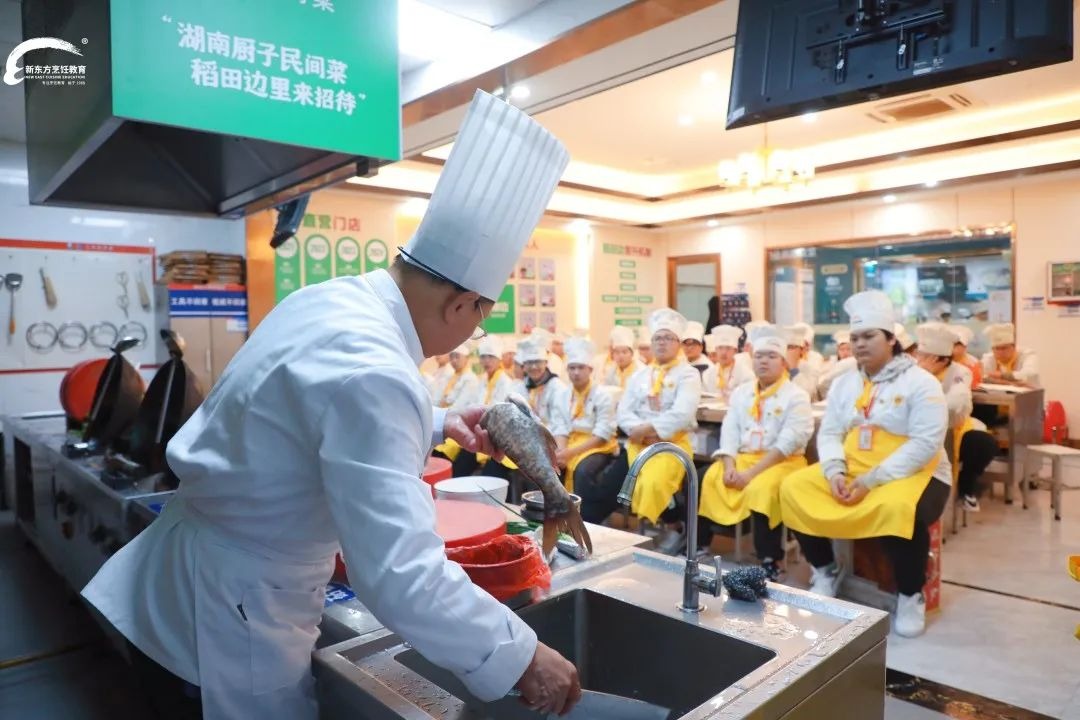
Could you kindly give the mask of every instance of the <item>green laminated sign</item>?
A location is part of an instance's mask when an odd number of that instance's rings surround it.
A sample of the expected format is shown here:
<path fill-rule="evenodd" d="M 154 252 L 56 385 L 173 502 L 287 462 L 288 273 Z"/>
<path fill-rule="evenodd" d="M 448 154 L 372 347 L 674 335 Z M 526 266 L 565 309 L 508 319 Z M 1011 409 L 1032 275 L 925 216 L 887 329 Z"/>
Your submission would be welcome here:
<path fill-rule="evenodd" d="M 511 334 L 515 332 L 515 286 L 508 284 L 503 289 L 498 299 L 494 304 L 490 313 L 483 323 L 483 327 L 489 334 Z"/>
<path fill-rule="evenodd" d="M 631 295 L 620 295 L 619 298 L 619 302 L 624 303 L 630 303 L 632 304 L 637 302 L 637 296 Z"/>
<path fill-rule="evenodd" d="M 641 315 L 643 312 L 642 308 L 638 307 L 616 307 L 614 311 L 616 315 Z"/>
<path fill-rule="evenodd" d="M 616 325 L 632 327 L 638 327 L 642 326 L 642 319 L 622 318 L 618 318 L 614 320 Z"/>
<path fill-rule="evenodd" d="M 617 295 L 609 294 L 603 294 L 602 297 L 602 302 L 607 303 L 614 303 L 619 301 Z"/>
<path fill-rule="evenodd" d="M 349 237 L 342 237 L 337 242 L 335 248 L 334 277 L 355 276 L 361 274 L 360 255 L 359 243 L 353 238 Z"/>
<path fill-rule="evenodd" d="M 299 248 L 299 244 L 296 237 L 291 237 L 275 250 L 275 302 L 279 302 L 301 287 L 301 272 Z"/>
<path fill-rule="evenodd" d="M 624 268 L 632 268 L 636 267 L 636 261 L 632 260 L 619 260 L 619 267 Z"/>
<path fill-rule="evenodd" d="M 619 286 L 620 291 L 636 291 L 636 284 L 628 283 L 624 283 Z"/>
<path fill-rule="evenodd" d="M 304 244 L 304 285 L 314 285 L 329 279 L 331 275 L 330 242 L 325 236 L 315 234 L 308 237 Z"/>
<path fill-rule="evenodd" d="M 631 280 L 636 279 L 636 272 L 620 272 L 619 275 L 620 279 L 626 279 Z"/>
<path fill-rule="evenodd" d="M 637 296 L 637 302 L 643 304 L 652 304 L 654 300 L 653 301 L 653 296 L 649 295 L 643 295 L 641 296 Z"/>
<path fill-rule="evenodd" d="M 382 240 L 373 238 L 367 241 L 364 251 L 365 261 L 365 272 L 370 272 L 380 269 L 386 269 L 389 264 L 389 253 L 386 245 Z"/>
<path fill-rule="evenodd" d="M 357 155 L 399 160 L 401 151 L 397 3 L 376 0 L 142 0 L 110 0 L 113 113 L 122 118 Z"/>

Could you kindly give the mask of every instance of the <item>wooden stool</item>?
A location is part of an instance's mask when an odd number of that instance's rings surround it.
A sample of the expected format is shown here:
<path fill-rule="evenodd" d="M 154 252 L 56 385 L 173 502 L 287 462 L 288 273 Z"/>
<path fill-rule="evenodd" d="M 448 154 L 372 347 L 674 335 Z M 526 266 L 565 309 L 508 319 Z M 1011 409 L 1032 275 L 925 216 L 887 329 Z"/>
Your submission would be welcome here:
<path fill-rule="evenodd" d="M 1051 461 L 1052 471 L 1049 481 L 1051 485 L 1051 509 L 1057 522 L 1061 520 L 1061 498 L 1062 482 L 1061 471 L 1062 459 L 1066 457 L 1080 457 L 1080 450 L 1061 445 L 1047 444 L 1027 445 L 1024 460 L 1024 470 L 1021 490 L 1023 508 L 1028 509 L 1029 480 L 1042 481 L 1037 479 L 1037 473 L 1033 476 L 1028 475 L 1028 454 L 1038 456 L 1041 460 L 1048 457 Z"/>

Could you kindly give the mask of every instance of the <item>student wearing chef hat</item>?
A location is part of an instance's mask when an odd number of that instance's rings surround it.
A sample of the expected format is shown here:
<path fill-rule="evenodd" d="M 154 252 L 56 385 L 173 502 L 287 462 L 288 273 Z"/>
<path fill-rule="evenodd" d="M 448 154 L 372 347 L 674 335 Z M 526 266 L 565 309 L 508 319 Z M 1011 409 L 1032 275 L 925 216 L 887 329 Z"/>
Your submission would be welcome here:
<path fill-rule="evenodd" d="M 569 404 L 570 391 L 567 383 L 549 370 L 547 349 L 543 337 L 537 337 L 534 333 L 518 343 L 517 358 L 522 364 L 526 373 L 525 384 L 526 396 L 530 405 L 543 424 L 555 438 L 560 450 L 565 447 L 565 443 L 570 431 Z"/>
<path fill-rule="evenodd" d="M 741 351 L 736 356 L 735 361 L 752 374 L 753 370 L 753 346 L 752 339 L 754 334 L 761 329 L 775 327 L 773 324 L 766 321 L 750 321 L 743 326 L 744 334 L 744 340 Z"/>
<path fill-rule="evenodd" d="M 893 327 L 893 334 L 895 338 L 895 342 L 902 352 L 906 353 L 914 357 L 917 347 L 917 342 L 907 331 L 904 325 L 898 322 L 894 322 Z"/>
<path fill-rule="evenodd" d="M 821 366 L 808 360 L 808 354 L 805 329 L 800 326 L 787 326 L 780 331 L 786 342 L 786 359 L 791 381 L 806 392 L 811 397 L 812 401 L 817 399 L 818 385 L 821 375 Z"/>
<path fill-rule="evenodd" d="M 899 592 L 895 621 L 896 633 L 910 637 L 921 634 L 925 626 L 925 601 L 922 595 L 929 549 L 929 528 L 941 515 L 950 495 L 951 467 L 943 445 L 948 426 L 948 409 L 940 382 L 916 364 L 895 342 L 893 304 L 888 295 L 875 289 L 853 295 L 843 305 L 850 319 L 852 349 L 861 369 L 844 375 L 833 383 L 816 441 L 820 462 L 788 477 L 780 488 L 782 522 L 794 531 L 813 570 L 811 591 L 834 597 L 839 576 L 830 540 L 877 538 L 892 564 Z"/>
<path fill-rule="evenodd" d="M 466 341 L 449 353 L 449 363 L 453 373 L 434 400 L 434 404 L 442 409 L 462 410 L 478 402 L 481 391 L 481 380 L 472 370 L 472 344 Z M 434 448 L 434 454 L 449 460 L 455 464 L 455 475 L 468 473 L 475 469 L 475 456 L 468 452 L 462 453 L 460 444 L 452 438 L 447 438 Z"/>
<path fill-rule="evenodd" d="M 687 321 L 686 335 L 682 342 L 682 348 L 687 362 L 701 373 L 713 366 L 712 362 L 704 353 L 704 326 L 698 321 Z"/>
<path fill-rule="evenodd" d="M 703 392 L 714 394 L 727 402 L 732 391 L 737 387 L 754 379 L 753 369 L 736 362 L 735 358 L 742 333 L 740 328 L 728 325 L 720 325 L 713 328 L 712 332 L 705 338 L 707 348 L 716 355 L 715 364 L 703 373 Z"/>
<path fill-rule="evenodd" d="M 614 459 L 619 450 L 616 438 L 615 402 L 609 390 L 602 387 L 592 379 L 593 370 L 592 363 L 595 349 L 590 339 L 574 337 L 566 341 L 566 358 L 571 387 L 569 402 L 570 432 L 563 446 L 556 453 L 557 466 L 565 471 L 563 479 L 568 491 L 582 496 L 582 515 L 589 513 L 589 522 L 602 522 L 607 516 L 596 517 L 593 513 L 598 482 L 604 470 Z"/>
<path fill-rule="evenodd" d="M 618 425 L 629 437 L 626 447 L 626 463 L 631 465 L 645 447 L 661 441 L 674 443 L 692 457 L 693 452 L 688 433 L 696 427 L 696 415 L 701 396 L 701 374 L 687 362 L 682 351 L 682 342 L 687 336 L 688 322 L 680 313 L 668 308 L 661 308 L 652 312 L 648 320 L 648 328 L 652 335 L 653 362 L 648 368 L 634 375 L 619 403 L 617 415 Z M 682 486 L 684 473 L 681 463 L 672 455 L 665 454 L 651 458 L 642 469 L 634 490 L 631 509 L 651 529 L 663 518 L 674 517 L 668 514 L 673 498 Z M 658 532 L 657 545 L 661 552 L 677 553 L 685 540 L 685 529 L 670 523 L 663 532 Z M 625 478 L 625 468 L 614 462 L 611 468 L 619 468 Z"/>
<path fill-rule="evenodd" d="M 628 382 L 633 375 L 644 367 L 643 363 L 636 358 L 635 351 L 636 340 L 634 331 L 630 327 L 616 325 L 612 329 L 609 336 L 610 357 L 605 361 L 603 373 L 594 372 L 594 378 L 599 384 L 618 388 L 625 390 Z"/>
<path fill-rule="evenodd" d="M 454 374 L 454 370 L 449 361 L 449 354 L 441 354 L 435 356 L 431 359 L 434 364 L 434 368 L 425 379 L 428 385 L 433 404 L 438 402 L 442 395 L 442 391 L 449 379 Z"/>
<path fill-rule="evenodd" d="M 837 355 L 827 366 L 818 381 L 817 396 L 826 399 L 833 382 L 842 375 L 857 369 L 857 363 L 851 351 L 850 332 L 845 330 L 835 332 L 832 337 L 837 347 Z"/>
<path fill-rule="evenodd" d="M 803 340 L 804 354 L 803 365 L 809 365 L 819 375 L 823 371 L 825 364 L 825 360 L 823 356 L 813 348 L 813 344 L 815 337 L 815 330 L 811 325 L 805 322 L 799 322 L 790 327 L 802 332 Z"/>
<path fill-rule="evenodd" d="M 954 361 L 953 352 L 958 340 L 954 327 L 941 323 L 926 323 L 915 328 L 918 341 L 917 359 L 920 366 L 940 380 L 945 397 L 949 416 L 950 436 L 946 446 L 951 448 L 953 478 L 957 485 L 958 496 L 965 509 L 971 512 L 978 512 L 980 508 L 978 498 L 981 493 L 977 481 L 998 452 L 996 440 L 986 431 L 986 425 L 972 417 L 973 408 L 971 371 L 962 363 Z"/>
<path fill-rule="evenodd" d="M 966 325 L 952 324 L 948 326 L 956 337 L 952 355 L 954 362 L 961 364 L 968 368 L 972 374 L 972 390 L 982 385 L 982 366 L 980 360 L 971 355 L 968 350 L 974 339 L 974 331 Z"/>
<path fill-rule="evenodd" d="M 1015 326 L 1011 323 L 999 323 L 988 326 L 984 331 L 989 340 L 991 352 L 984 354 L 982 358 L 983 375 L 987 382 L 1015 384 L 1036 388 L 1040 387 L 1039 379 L 1038 358 L 1033 351 L 1026 349 L 1018 349 L 1016 345 Z"/>
<path fill-rule="evenodd" d="M 516 353 L 517 339 L 514 335 L 504 335 L 502 338 L 502 345 L 501 366 L 506 373 L 512 377 L 514 369 L 514 357 Z"/>
<path fill-rule="evenodd" d="M 310 664 L 336 548 L 342 548 L 353 592 L 374 615 L 432 662 L 449 670 L 481 700 L 495 700 L 515 688 L 540 712 L 566 712 L 580 692 L 574 666 L 542 644 L 520 618 L 477 586 L 445 555 L 428 486 L 418 481 L 432 443 L 452 438 L 467 451 L 494 451 L 479 423 L 483 408 L 434 409 L 417 367 L 424 357 L 452 351 L 473 335 L 490 311 L 542 214 L 569 159 L 565 148 L 538 123 L 504 101 L 477 91 L 419 227 L 390 268 L 301 288 L 277 305 L 231 361 L 230 371 L 168 445 L 168 464 L 182 482 L 160 517 L 108 561 L 82 593 L 151 662 L 199 689 L 200 700 L 159 696 L 171 711 L 202 713 L 206 718 L 267 717 L 306 720 L 318 717 Z"/>
<path fill-rule="evenodd" d="M 752 516 L 755 551 L 771 581 L 779 579 L 783 554 L 780 524 L 779 488 L 784 478 L 806 467 L 805 449 L 813 433 L 814 427 L 809 394 L 789 381 L 787 366 L 787 338 L 777 329 L 762 329 L 757 333 L 754 346 L 754 380 L 734 389 L 720 432 L 720 447 L 713 455 L 715 461 L 704 474 L 699 515 L 717 525 L 731 528 Z M 709 538 L 706 534 L 701 545 L 708 548 Z"/>
<path fill-rule="evenodd" d="M 644 366 L 651 365 L 653 360 L 652 349 L 652 339 L 647 326 L 637 327 L 635 332 L 636 340 L 636 347 L 639 359 Z"/>
<path fill-rule="evenodd" d="M 562 379 L 566 378 L 565 362 L 559 355 L 552 351 L 552 347 L 556 336 L 545 328 L 537 327 L 527 336 L 538 341 L 543 348 L 548 369 L 555 375 Z"/>

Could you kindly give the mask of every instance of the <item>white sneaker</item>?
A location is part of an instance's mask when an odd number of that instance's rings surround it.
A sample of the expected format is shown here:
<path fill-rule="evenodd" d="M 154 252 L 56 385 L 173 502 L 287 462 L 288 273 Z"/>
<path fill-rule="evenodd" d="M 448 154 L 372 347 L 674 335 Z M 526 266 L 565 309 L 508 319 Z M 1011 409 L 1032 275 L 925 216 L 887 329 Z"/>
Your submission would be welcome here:
<path fill-rule="evenodd" d="M 894 626 L 895 632 L 902 637 L 913 638 L 922 635 L 925 630 L 925 600 L 922 592 L 909 596 L 902 594 L 898 595 Z"/>
<path fill-rule="evenodd" d="M 971 495 L 964 495 L 962 500 L 963 504 L 963 508 L 965 511 L 975 513 L 980 511 L 980 505 L 978 499 Z"/>
<path fill-rule="evenodd" d="M 822 568 L 813 568 L 812 572 L 811 581 L 810 592 L 826 597 L 835 598 L 837 594 L 839 574 L 836 563 L 831 563 L 830 565 Z"/>

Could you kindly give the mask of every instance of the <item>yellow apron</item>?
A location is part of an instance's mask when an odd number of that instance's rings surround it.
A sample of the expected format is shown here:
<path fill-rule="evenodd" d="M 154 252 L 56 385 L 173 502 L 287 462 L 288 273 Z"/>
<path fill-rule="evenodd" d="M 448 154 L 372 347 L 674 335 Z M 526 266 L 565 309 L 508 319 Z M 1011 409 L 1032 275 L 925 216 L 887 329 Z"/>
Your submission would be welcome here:
<path fill-rule="evenodd" d="M 769 528 L 775 528 L 781 523 L 781 516 L 779 492 L 782 481 L 790 475 L 807 467 L 807 461 L 803 455 L 789 457 L 758 475 L 743 489 L 730 488 L 723 484 L 724 464 L 721 459 L 712 464 L 704 476 L 699 514 L 722 526 L 734 526 L 750 516 L 751 510 L 769 517 Z M 742 472 L 749 469 L 768 453 L 739 453 L 735 459 L 736 470 Z"/>
<path fill-rule="evenodd" d="M 574 493 L 574 474 L 577 467 L 586 458 L 599 454 L 614 454 L 618 448 L 618 443 L 614 437 L 608 443 L 580 454 L 568 462 L 564 478 L 564 483 L 568 492 Z M 567 447 L 572 448 L 585 442 L 593 437 L 591 433 L 574 431 L 568 436 Z"/>
<path fill-rule="evenodd" d="M 853 506 L 841 505 L 833 496 L 820 464 L 814 464 L 790 476 L 781 484 L 780 501 L 783 522 L 791 529 L 810 535 L 835 539 L 861 539 L 885 536 L 895 536 L 909 539 L 913 536 L 916 505 L 930 481 L 939 458 L 936 454 L 927 465 L 913 475 L 873 487 L 861 502 Z M 891 434 L 878 427 L 874 429 L 873 448 L 868 451 L 858 450 L 859 426 L 849 431 L 843 443 L 850 479 L 855 480 L 883 461 L 907 441 L 908 437 Z"/>
<path fill-rule="evenodd" d="M 682 485 L 685 473 L 682 465 L 672 454 L 663 454 L 649 459 L 642 469 L 635 486 L 632 501 L 632 511 L 637 515 L 654 523 L 668 507 L 672 498 Z M 680 432 L 670 440 L 692 458 L 693 452 L 687 432 Z M 629 464 L 633 464 L 637 457 L 646 447 L 629 441 L 626 446 Z"/>

